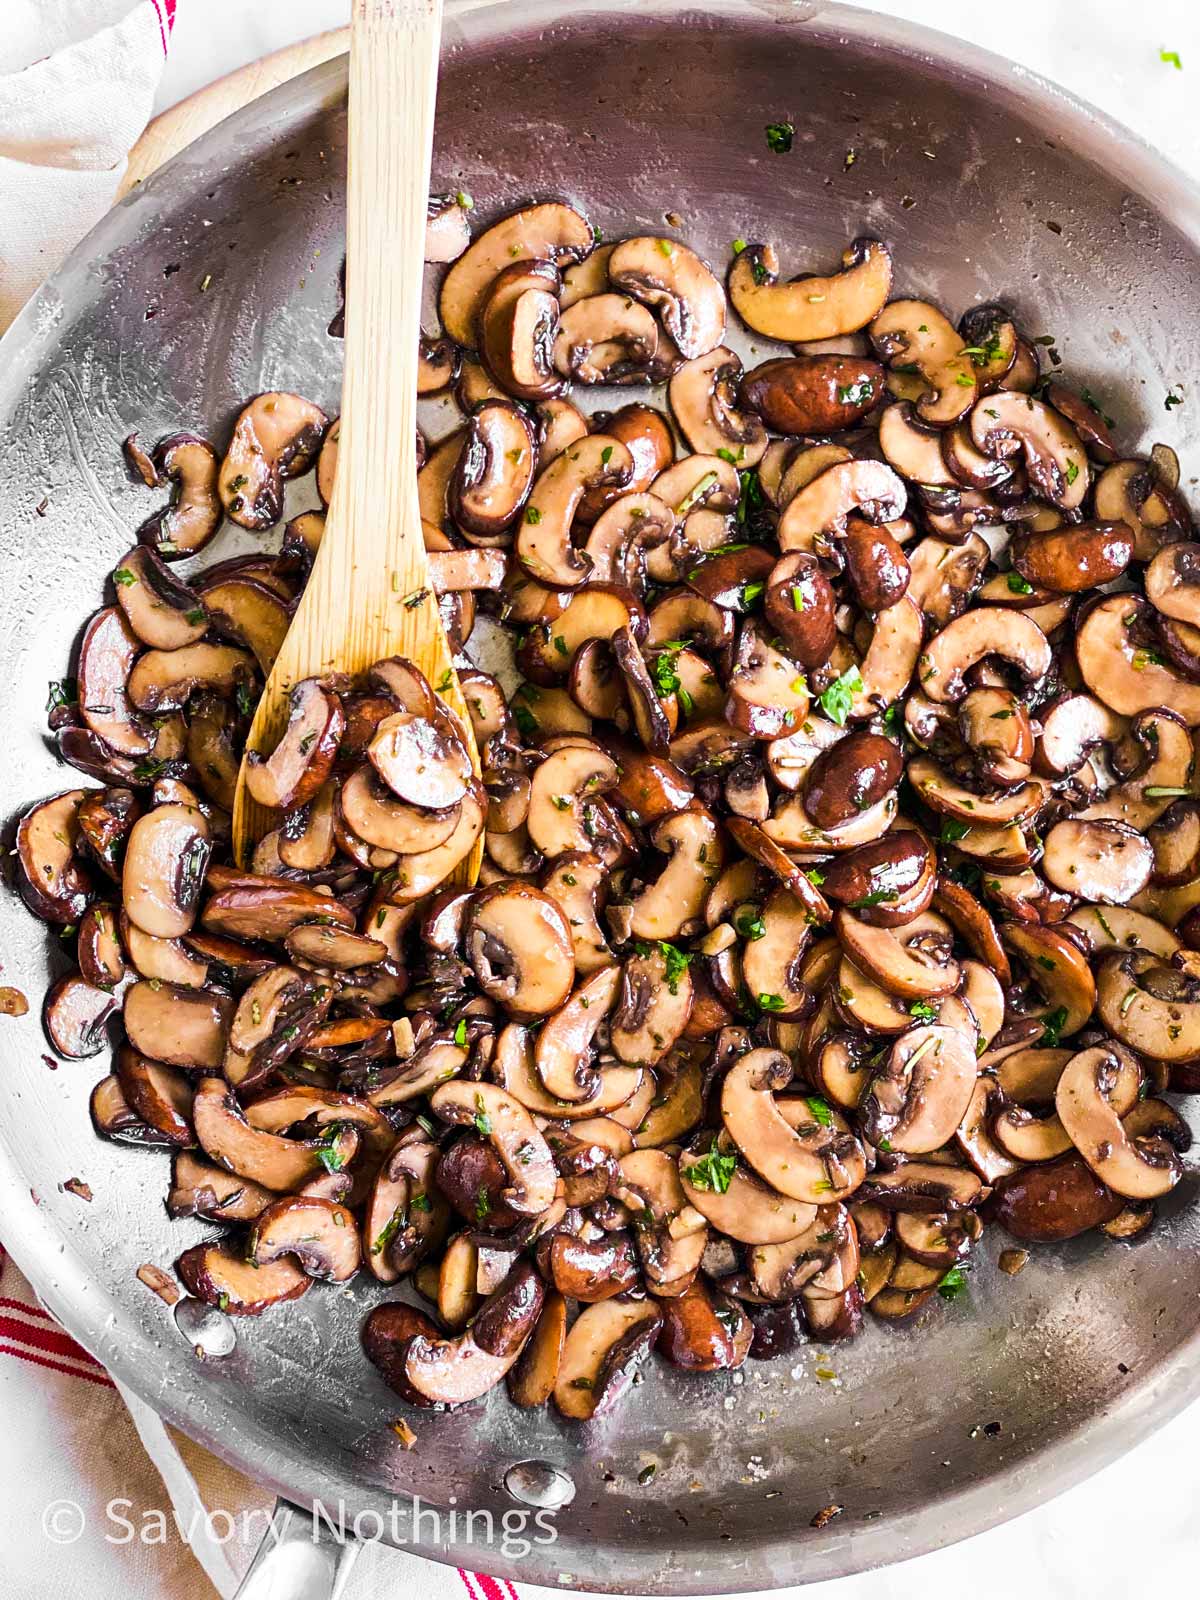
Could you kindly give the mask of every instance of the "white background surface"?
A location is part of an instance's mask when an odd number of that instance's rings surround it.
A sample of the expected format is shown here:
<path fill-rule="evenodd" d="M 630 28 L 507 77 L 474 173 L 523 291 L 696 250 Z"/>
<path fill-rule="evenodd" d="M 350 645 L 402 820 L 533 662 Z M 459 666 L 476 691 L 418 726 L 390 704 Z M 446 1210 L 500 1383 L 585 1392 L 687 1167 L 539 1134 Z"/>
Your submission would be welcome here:
<path fill-rule="evenodd" d="M 1190 1597 L 1200 1550 L 1195 1433 L 1200 1427 L 1200 1407 L 1194 1407 L 1116 1465 L 1046 1506 L 985 1535 L 893 1569 L 808 1588 L 804 1600 L 953 1600 L 973 1600 L 983 1590 L 991 1599 L 1126 1600 L 1141 1584 Z M 1000 4 L 915 0 L 889 4 L 877 0 L 873 9 L 916 20 L 969 39 L 1054 79 L 1120 119 L 1200 180 L 1200 0 L 1005 0 Z M 172 52 L 159 97 L 161 109 L 224 73 L 280 46 L 348 21 L 348 0 L 179 0 Z M 354 1574 L 347 1599 L 391 1600 L 400 1573 L 411 1583 L 413 1566 L 392 1564 L 386 1552 L 368 1550 Z M 1182 71 L 1159 60 L 1162 49 L 1180 54 Z M 540 1592 L 522 1585 L 527 1597 Z"/>

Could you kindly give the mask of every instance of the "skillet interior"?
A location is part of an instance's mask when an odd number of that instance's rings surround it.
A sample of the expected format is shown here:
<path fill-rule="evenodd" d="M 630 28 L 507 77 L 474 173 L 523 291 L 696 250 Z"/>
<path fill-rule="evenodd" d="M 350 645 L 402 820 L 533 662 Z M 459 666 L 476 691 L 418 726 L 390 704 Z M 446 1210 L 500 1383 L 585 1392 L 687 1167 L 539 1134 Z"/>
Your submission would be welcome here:
<path fill-rule="evenodd" d="M 733 1379 L 693 1379 L 659 1365 L 614 1417 L 581 1431 L 511 1409 L 502 1395 L 463 1414 L 418 1420 L 419 1447 L 405 1454 L 387 1424 L 398 1408 L 358 1351 L 357 1330 L 376 1290 L 324 1291 L 240 1331 L 234 1356 L 201 1364 L 133 1272 L 143 1261 L 166 1263 L 207 1230 L 164 1218 L 165 1159 L 97 1142 L 85 1106 L 101 1060 L 46 1069 L 36 1010 L 55 961 L 40 930 L 10 896 L 0 901 L 3 978 L 28 993 L 34 1009 L 0 1033 L 0 1191 L 5 1239 L 62 1320 L 120 1377 L 188 1432 L 295 1499 L 381 1509 L 394 1493 L 512 1511 L 500 1481 L 509 1462 L 537 1456 L 565 1466 L 579 1487 L 554 1544 L 516 1558 L 450 1539 L 427 1553 L 550 1584 L 675 1593 L 751 1589 L 842 1574 L 959 1538 L 1043 1499 L 1107 1461 L 1200 1389 L 1192 1348 L 1200 1267 L 1192 1180 L 1171 1195 L 1161 1226 L 1133 1249 L 1087 1240 L 1039 1254 L 1016 1280 L 996 1272 L 997 1232 L 986 1235 L 968 1297 L 907 1329 L 873 1327 L 850 1347 L 749 1368 Z M 1128 439 L 1166 437 L 1187 461 L 1189 409 L 1162 414 L 1168 384 L 1195 369 L 1200 325 L 1200 216 L 1182 181 L 1136 144 L 1045 85 L 940 36 L 843 8 L 726 0 L 683 13 L 667 0 L 618 0 L 601 7 L 525 2 L 466 13 L 447 30 L 434 186 L 471 191 L 481 221 L 522 199 L 562 194 L 581 203 L 605 235 L 656 228 L 671 209 L 688 241 L 722 264 L 734 236 L 779 240 L 786 271 L 827 270 L 849 236 L 875 231 L 894 245 L 901 292 L 928 294 L 957 312 L 976 298 L 1010 299 L 1034 333 L 1053 334 L 1073 379 L 1104 395 Z M 335 412 L 342 347 L 326 337 L 342 246 L 345 64 L 335 61 L 282 88 L 213 131 L 106 218 L 9 333 L 0 365 L 0 533 L 7 562 L 0 629 L 0 705 L 8 756 L 0 775 L 3 814 L 75 781 L 46 752 L 40 707 L 113 563 L 155 501 L 125 476 L 119 442 L 134 427 L 150 440 L 179 426 L 220 431 L 249 392 L 293 386 Z M 763 124 L 790 117 L 798 131 L 790 158 L 767 152 Z M 846 1512 L 822 1531 L 807 1528 L 814 1511 L 836 1501 Z M 73 1175 L 91 1184 L 91 1207 L 58 1188 Z M 224 533 L 218 555 L 242 547 Z"/>

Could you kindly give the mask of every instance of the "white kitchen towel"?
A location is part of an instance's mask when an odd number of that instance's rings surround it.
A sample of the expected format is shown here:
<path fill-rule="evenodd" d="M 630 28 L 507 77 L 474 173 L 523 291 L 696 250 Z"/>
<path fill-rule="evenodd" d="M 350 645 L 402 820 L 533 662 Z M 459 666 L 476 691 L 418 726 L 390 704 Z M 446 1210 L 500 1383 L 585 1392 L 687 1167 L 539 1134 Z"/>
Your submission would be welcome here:
<path fill-rule="evenodd" d="M 34 290 L 111 205 L 130 149 L 149 119 L 165 61 L 176 0 L 2 0 L 0 36 L 0 330 L 7 326 Z"/>

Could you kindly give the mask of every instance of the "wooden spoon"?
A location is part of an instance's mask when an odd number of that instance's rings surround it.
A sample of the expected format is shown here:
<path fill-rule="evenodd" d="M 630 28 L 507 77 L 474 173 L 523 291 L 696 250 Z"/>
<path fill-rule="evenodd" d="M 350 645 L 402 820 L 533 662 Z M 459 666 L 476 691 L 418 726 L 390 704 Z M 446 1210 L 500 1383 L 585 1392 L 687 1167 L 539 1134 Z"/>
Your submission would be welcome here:
<path fill-rule="evenodd" d="M 354 0 L 350 48 L 345 347 L 343 397 L 336 477 L 323 536 L 308 581 L 256 712 L 245 748 L 268 754 L 286 725 L 289 690 L 305 677 L 337 672 L 359 675 L 378 659 L 399 654 L 416 664 L 460 722 L 476 773 L 480 769 L 470 723 L 430 580 L 418 503 L 415 448 L 417 364 L 425 229 L 443 0 Z M 233 810 L 235 859 L 245 866 L 257 841 L 278 821 L 248 793 L 244 758 Z M 458 882 L 474 883 L 483 850 L 480 843 L 454 875 Z"/>

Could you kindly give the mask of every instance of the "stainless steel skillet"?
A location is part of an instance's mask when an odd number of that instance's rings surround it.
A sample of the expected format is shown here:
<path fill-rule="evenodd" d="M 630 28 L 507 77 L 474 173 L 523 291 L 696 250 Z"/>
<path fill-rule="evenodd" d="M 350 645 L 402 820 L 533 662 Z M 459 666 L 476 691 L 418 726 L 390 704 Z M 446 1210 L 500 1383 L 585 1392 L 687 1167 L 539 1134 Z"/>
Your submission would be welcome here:
<path fill-rule="evenodd" d="M 397 1406 L 358 1352 L 358 1329 L 374 1290 L 324 1291 L 240 1331 L 234 1355 L 199 1363 L 162 1305 L 133 1278 L 141 1262 L 167 1262 L 203 1231 L 165 1221 L 162 1159 L 95 1141 L 85 1105 L 97 1063 L 45 1067 L 36 1010 L 55 961 L 40 930 L 9 896 L 0 901 L 0 962 L 34 1010 L 0 1032 L 0 1233 L 56 1314 L 123 1381 L 190 1434 L 294 1501 L 388 1514 L 393 1499 L 514 1512 L 506 1469 L 531 1457 L 559 1465 L 578 1488 L 556 1539 L 520 1557 L 449 1532 L 413 1541 L 433 1557 L 537 1581 L 624 1592 L 690 1593 L 747 1590 L 845 1574 L 958 1539 L 1041 1501 L 1126 1449 L 1200 1390 L 1194 1308 L 1200 1277 L 1194 1183 L 1180 1185 L 1158 1230 L 1132 1250 L 1085 1241 L 1038 1256 L 1016 1280 L 995 1273 L 993 1236 L 965 1300 L 904 1330 L 873 1328 L 851 1347 L 750 1368 L 742 1380 L 700 1380 L 657 1368 L 621 1411 L 583 1432 L 509 1409 L 502 1396 L 466 1413 L 420 1420 L 418 1449 L 405 1454 L 388 1426 Z M 778 239 L 790 272 L 826 267 L 853 233 L 878 231 L 894 244 L 903 288 L 960 309 L 975 298 L 1007 298 L 1134 434 L 1167 438 L 1187 461 L 1198 408 L 1162 411 L 1168 385 L 1191 377 L 1200 351 L 1200 203 L 1182 179 L 1132 137 L 1046 84 L 942 36 L 843 7 L 756 0 L 711 0 L 687 10 L 665 0 L 520 0 L 464 12 L 447 29 L 434 182 L 473 193 L 483 220 L 523 198 L 567 194 L 608 234 L 659 227 L 667 210 L 717 263 L 736 236 Z M 326 337 L 341 250 L 345 64 L 330 62 L 215 128 L 105 219 L 9 332 L 0 363 L 0 710 L 7 748 L 0 779 L 3 814 L 74 780 L 45 751 L 40 708 L 111 565 L 150 506 L 121 465 L 123 435 L 225 425 L 246 393 L 293 386 L 336 410 L 341 348 Z M 789 118 L 798 130 L 790 157 L 768 152 L 763 125 Z M 90 1207 L 58 1186 L 78 1175 L 96 1194 Z M 846 1510 L 819 1531 L 808 1521 L 831 1502 Z"/>

